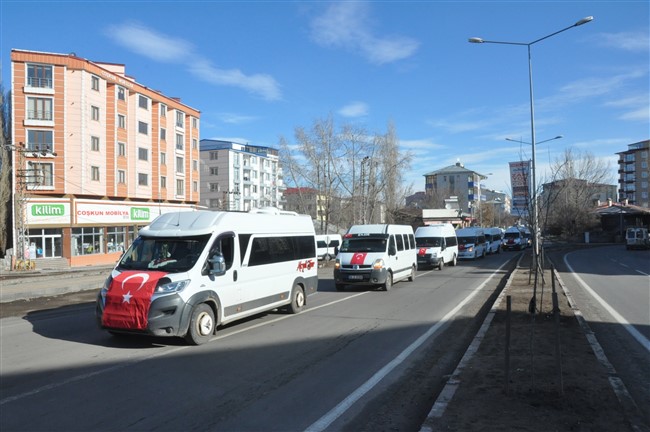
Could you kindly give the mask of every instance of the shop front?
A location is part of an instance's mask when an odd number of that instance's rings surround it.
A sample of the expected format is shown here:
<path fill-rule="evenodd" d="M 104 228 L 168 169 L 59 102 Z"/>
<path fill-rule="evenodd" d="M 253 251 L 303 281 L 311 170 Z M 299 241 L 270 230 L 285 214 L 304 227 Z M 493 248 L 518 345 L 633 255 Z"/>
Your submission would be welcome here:
<path fill-rule="evenodd" d="M 65 259 L 70 267 L 114 264 L 136 237 L 139 230 L 162 213 L 197 210 L 195 206 L 151 203 L 121 202 L 67 198 L 30 198 L 25 204 L 25 213 L 24 226 L 26 234 L 26 241 L 15 245 L 14 249 L 23 246 L 25 260 L 35 261 L 38 269 L 39 261 Z"/>

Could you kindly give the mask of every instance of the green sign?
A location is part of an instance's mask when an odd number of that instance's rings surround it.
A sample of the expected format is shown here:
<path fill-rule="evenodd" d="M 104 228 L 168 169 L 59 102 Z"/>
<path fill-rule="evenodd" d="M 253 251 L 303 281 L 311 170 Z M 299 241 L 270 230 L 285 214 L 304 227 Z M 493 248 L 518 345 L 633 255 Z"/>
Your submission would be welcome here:
<path fill-rule="evenodd" d="M 62 204 L 35 204 L 31 206 L 31 212 L 32 216 L 38 217 L 61 216 L 65 216 L 65 206 Z"/>
<path fill-rule="evenodd" d="M 135 221 L 148 221 L 150 218 L 150 213 L 149 208 L 144 208 L 132 207 L 130 210 L 131 215 L 131 219 Z"/>

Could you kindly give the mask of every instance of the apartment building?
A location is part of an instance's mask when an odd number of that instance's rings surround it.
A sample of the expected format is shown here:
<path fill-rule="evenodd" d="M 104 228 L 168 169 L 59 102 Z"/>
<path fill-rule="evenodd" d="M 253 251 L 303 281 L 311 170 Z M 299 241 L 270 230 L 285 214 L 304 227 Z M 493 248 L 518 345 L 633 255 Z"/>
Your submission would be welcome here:
<path fill-rule="evenodd" d="M 200 186 L 201 206 L 215 210 L 248 211 L 254 208 L 265 207 L 272 207 L 283 208 L 282 194 L 286 187 L 283 181 L 282 170 L 280 166 L 278 150 L 271 148 L 220 140 L 204 139 L 200 141 L 200 160 L 201 182 Z"/>
<path fill-rule="evenodd" d="M 619 165 L 618 196 L 620 202 L 624 202 L 646 208 L 650 208 L 650 191 L 649 184 L 650 178 L 648 163 L 649 163 L 650 139 L 636 143 L 628 144 L 628 151 L 618 152 L 619 157 L 618 162 Z"/>
<path fill-rule="evenodd" d="M 11 50 L 12 81 L 12 130 L 14 214 L 12 231 L 15 260 L 35 260 L 38 268 L 46 260 L 65 260 L 71 266 L 113 263 L 136 236 L 139 229 L 164 212 L 195 209 L 199 201 L 199 111 L 142 84 L 126 74 L 126 65 L 92 61 L 72 55 L 19 50 Z"/>
<path fill-rule="evenodd" d="M 425 193 L 432 199 L 433 203 L 441 208 L 444 206 L 444 200 L 452 196 L 457 196 L 461 210 L 474 213 L 473 208 L 478 207 L 481 200 L 485 200 L 481 191 L 481 180 L 487 179 L 487 176 L 465 168 L 461 162 L 457 162 L 456 164 L 425 174 Z"/>

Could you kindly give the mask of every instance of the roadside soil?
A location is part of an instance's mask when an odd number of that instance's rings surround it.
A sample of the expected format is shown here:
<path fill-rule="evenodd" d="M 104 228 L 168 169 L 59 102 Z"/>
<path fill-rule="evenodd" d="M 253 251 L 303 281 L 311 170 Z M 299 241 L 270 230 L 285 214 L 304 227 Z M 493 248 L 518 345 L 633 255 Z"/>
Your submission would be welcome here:
<path fill-rule="evenodd" d="M 428 420 L 426 425 L 434 431 L 643 431 L 650 430 L 646 419 L 639 418 L 637 410 L 626 401 L 620 402 L 611 384 L 609 371 L 597 358 L 559 283 L 555 283 L 559 309 L 555 316 L 552 298 L 553 287 L 550 268 L 544 271 L 544 287 L 540 277 L 536 287 L 530 269 L 532 257 L 527 253 L 512 278 L 495 310 L 494 317 L 476 353 L 466 364 L 459 377 L 459 386 L 441 417 Z M 509 319 L 509 366 L 506 370 L 507 336 Z M 530 312 L 532 298 L 536 298 L 537 312 L 534 316 Z M 507 312 L 508 296 L 510 300 L 510 313 Z"/>

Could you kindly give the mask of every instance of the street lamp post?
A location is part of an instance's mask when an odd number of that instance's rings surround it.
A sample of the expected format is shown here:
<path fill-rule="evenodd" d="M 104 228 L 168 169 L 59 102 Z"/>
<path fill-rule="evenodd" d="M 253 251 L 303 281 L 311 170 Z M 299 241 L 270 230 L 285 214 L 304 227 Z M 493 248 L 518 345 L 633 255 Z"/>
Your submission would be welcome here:
<path fill-rule="evenodd" d="M 578 21 L 572 25 L 528 43 L 520 42 L 495 41 L 487 40 L 476 37 L 469 38 L 469 43 L 486 43 L 527 46 L 528 55 L 529 85 L 530 106 L 532 159 L 532 190 L 536 191 L 536 143 L 535 139 L 534 108 L 533 85 L 532 69 L 531 46 L 535 44 L 572 28 L 591 22 L 593 18 L 591 15 Z M 532 206 L 533 214 L 533 244 L 535 265 L 537 268 L 537 259 L 539 254 L 538 235 L 538 221 L 537 200 L 535 199 Z"/>

